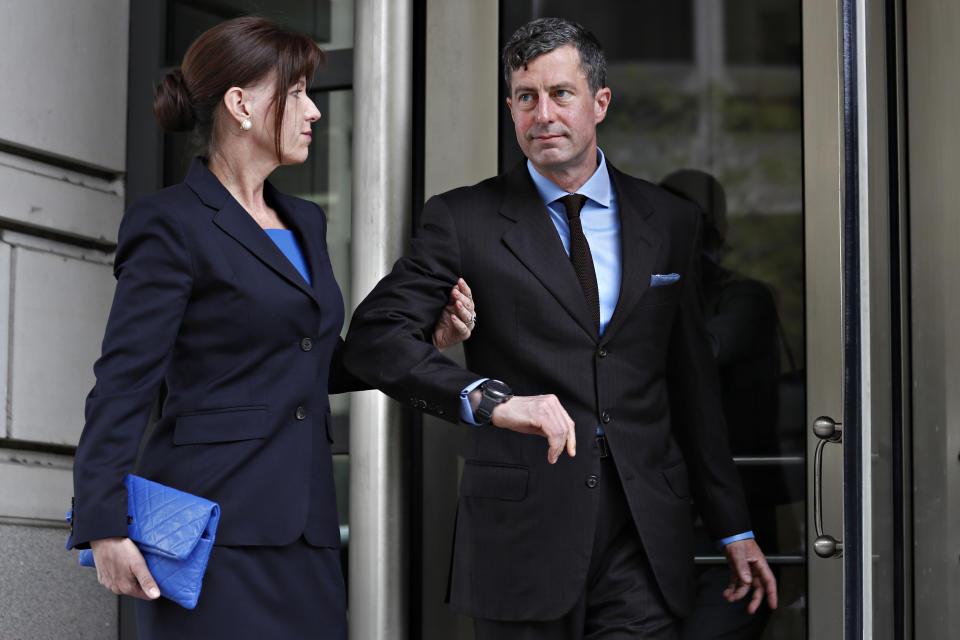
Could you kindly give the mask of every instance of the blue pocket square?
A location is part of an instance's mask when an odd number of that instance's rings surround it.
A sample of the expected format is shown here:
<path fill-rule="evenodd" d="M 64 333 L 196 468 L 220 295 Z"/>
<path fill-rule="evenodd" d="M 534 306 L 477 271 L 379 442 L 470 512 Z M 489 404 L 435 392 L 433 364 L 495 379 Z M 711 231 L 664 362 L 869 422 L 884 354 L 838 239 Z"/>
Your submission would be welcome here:
<path fill-rule="evenodd" d="M 652 287 L 671 285 L 674 284 L 680 280 L 680 275 L 676 273 L 672 273 L 668 274 L 651 274 L 650 285 Z"/>

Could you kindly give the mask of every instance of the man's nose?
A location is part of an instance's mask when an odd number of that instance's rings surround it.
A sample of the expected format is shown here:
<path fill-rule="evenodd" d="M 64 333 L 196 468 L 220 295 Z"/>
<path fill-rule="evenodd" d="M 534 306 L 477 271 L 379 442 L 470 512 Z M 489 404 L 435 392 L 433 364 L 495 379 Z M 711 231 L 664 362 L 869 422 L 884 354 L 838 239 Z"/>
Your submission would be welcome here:
<path fill-rule="evenodd" d="M 547 123 L 552 121 L 554 116 L 553 113 L 553 106 L 548 96 L 543 96 L 537 101 L 536 112 L 536 118 L 539 123 Z"/>

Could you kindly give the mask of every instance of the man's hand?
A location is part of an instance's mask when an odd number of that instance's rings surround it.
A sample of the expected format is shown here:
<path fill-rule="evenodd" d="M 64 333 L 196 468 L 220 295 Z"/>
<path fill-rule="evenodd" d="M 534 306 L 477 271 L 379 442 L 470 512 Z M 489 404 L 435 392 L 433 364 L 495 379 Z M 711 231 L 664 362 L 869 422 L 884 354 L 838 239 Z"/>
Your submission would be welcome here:
<path fill-rule="evenodd" d="M 433 333 L 433 342 L 436 348 L 440 350 L 453 346 L 468 339 L 476 323 L 475 308 L 471 290 L 461 277 L 457 284 L 452 288 L 449 299 L 438 320 Z"/>
<path fill-rule="evenodd" d="M 91 542 L 99 583 L 119 595 L 128 595 L 146 600 L 153 600 L 160 597 L 160 591 L 140 551 L 129 538 L 106 538 Z"/>
<path fill-rule="evenodd" d="M 492 413 L 492 421 L 493 425 L 522 433 L 541 435 L 548 439 L 548 463 L 555 464 L 565 447 L 571 457 L 576 456 L 576 447 L 575 424 L 553 394 L 536 396 L 517 396 L 495 407 Z"/>
<path fill-rule="evenodd" d="M 770 609 L 777 609 L 777 591 L 776 580 L 762 552 L 754 539 L 745 539 L 732 542 L 725 546 L 723 551 L 727 558 L 731 574 L 731 583 L 722 593 L 729 602 L 734 602 L 744 597 L 752 586 L 754 591 L 747 611 L 752 615 L 759 608 L 765 593 Z"/>

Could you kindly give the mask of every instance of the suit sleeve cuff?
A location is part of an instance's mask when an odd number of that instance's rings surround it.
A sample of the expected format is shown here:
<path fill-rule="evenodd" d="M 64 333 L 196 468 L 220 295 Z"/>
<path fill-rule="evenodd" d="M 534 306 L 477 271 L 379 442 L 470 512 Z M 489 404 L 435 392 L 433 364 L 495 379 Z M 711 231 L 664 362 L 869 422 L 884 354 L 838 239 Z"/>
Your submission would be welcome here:
<path fill-rule="evenodd" d="M 461 402 L 460 413 L 461 420 L 466 423 L 478 426 L 481 424 L 476 422 L 473 415 L 473 410 L 469 402 L 468 394 L 484 382 L 490 378 L 481 378 L 470 384 L 461 391 L 460 398 Z"/>
<path fill-rule="evenodd" d="M 717 544 L 718 548 L 722 549 L 731 543 L 737 541 L 747 539 L 753 539 L 755 536 L 752 530 L 724 538 L 719 540 Z"/>

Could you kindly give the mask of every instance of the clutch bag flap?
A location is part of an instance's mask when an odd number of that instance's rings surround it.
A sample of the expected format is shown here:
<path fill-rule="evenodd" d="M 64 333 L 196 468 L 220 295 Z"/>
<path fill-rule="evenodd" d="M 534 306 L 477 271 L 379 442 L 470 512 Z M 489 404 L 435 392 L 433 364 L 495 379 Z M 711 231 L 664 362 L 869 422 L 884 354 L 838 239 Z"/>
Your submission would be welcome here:
<path fill-rule="evenodd" d="M 128 492 L 128 512 L 129 516 L 128 535 L 144 552 L 167 558 L 182 560 L 187 558 L 202 539 L 213 541 L 220 514 L 219 506 L 212 501 L 133 475 L 127 475 L 125 481 Z"/>

